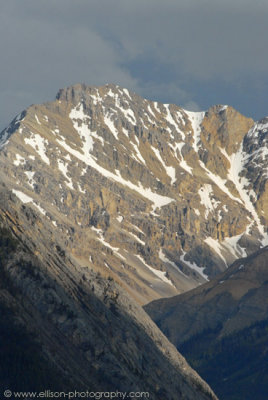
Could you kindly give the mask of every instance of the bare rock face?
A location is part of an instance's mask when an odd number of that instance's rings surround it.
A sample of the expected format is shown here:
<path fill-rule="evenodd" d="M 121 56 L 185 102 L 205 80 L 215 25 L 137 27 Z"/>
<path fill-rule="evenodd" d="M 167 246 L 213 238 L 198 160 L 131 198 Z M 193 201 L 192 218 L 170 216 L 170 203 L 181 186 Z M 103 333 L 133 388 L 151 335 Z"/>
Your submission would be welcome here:
<path fill-rule="evenodd" d="M 124 390 L 149 391 L 152 399 L 212 399 L 216 397 L 153 323 L 140 306 L 154 299 L 167 298 L 192 289 L 223 271 L 236 259 L 250 254 L 268 244 L 267 222 L 267 120 L 255 123 L 228 106 L 214 106 L 206 112 L 189 112 L 177 106 L 149 101 L 115 85 L 107 85 L 99 88 L 76 85 L 59 91 L 55 102 L 31 106 L 14 119 L 0 135 L 0 223 L 21 244 L 0 264 L 5 281 L 10 283 L 0 291 L 0 307 L 10 310 L 15 331 L 17 319 L 26 335 L 38 335 L 40 357 L 54 367 L 62 382 L 72 380 L 73 386 Z"/>
<path fill-rule="evenodd" d="M 240 145 L 249 129 L 252 127 L 253 123 L 252 119 L 246 118 L 231 107 L 223 106 L 214 106 L 209 109 L 204 118 L 202 124 L 203 128 L 201 138 L 203 144 L 210 148 L 213 152 L 216 148 L 223 149 L 230 155 L 233 153 L 238 151 Z"/>
<path fill-rule="evenodd" d="M 40 230 L 49 225 L 53 240 L 60 239 L 64 250 L 80 264 L 101 273 L 110 273 L 114 279 L 142 304 L 161 297 L 168 297 L 192 289 L 225 269 L 237 258 L 250 254 L 267 243 L 267 175 L 265 171 L 267 163 L 266 120 L 256 124 L 230 107 L 214 106 L 206 112 L 189 112 L 177 106 L 149 101 L 115 85 L 107 85 L 99 88 L 76 85 L 59 91 L 55 102 L 32 106 L 17 117 L 0 136 L 0 177 L 10 194 L 10 214 L 23 207 L 30 213 L 38 214 Z"/>

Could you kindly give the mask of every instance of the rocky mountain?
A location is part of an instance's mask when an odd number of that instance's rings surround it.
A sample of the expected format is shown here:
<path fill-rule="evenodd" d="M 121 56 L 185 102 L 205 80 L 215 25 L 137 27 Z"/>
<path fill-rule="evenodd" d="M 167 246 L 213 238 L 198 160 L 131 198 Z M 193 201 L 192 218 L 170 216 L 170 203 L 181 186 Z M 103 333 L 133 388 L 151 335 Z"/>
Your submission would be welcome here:
<path fill-rule="evenodd" d="M 177 106 L 149 101 L 115 85 L 107 85 L 99 88 L 76 85 L 59 91 L 55 101 L 30 107 L 15 118 L 0 135 L 0 172 L 1 272 L 0 309 L 9 328 L 0 330 L 0 337 L 5 343 L 10 337 L 10 348 L 1 348 L 4 356 L 2 365 L 3 386 L 12 385 L 17 374 L 22 374 L 25 389 L 33 377 L 28 358 L 35 352 L 35 366 L 40 372 L 36 384 L 44 388 L 44 383 L 64 387 L 88 387 L 105 390 L 148 391 L 151 399 L 214 399 L 215 395 L 164 336 L 140 306 L 152 300 L 176 295 L 194 288 L 216 276 L 240 257 L 249 256 L 267 244 L 267 119 L 256 123 L 228 106 L 214 106 L 206 112 L 189 112 Z M 20 370 L 14 370 L 13 363 L 9 363 L 9 372 L 5 374 L 5 360 L 12 360 L 15 352 Z M 15 347 L 15 337 L 19 338 L 21 345 Z M 50 379 L 51 374 L 59 378 Z"/>
<path fill-rule="evenodd" d="M 228 106 L 214 106 L 206 112 L 189 112 L 177 106 L 149 101 L 115 85 L 108 85 L 98 88 L 76 85 L 59 91 L 55 102 L 30 107 L 19 115 L 0 136 L 0 177 L 10 194 L 9 205 L 11 214 L 23 208 L 36 216 L 41 226 L 49 230 L 48 238 L 56 242 L 81 265 L 102 273 L 106 271 L 141 304 L 157 298 L 171 296 L 191 289 L 222 271 L 236 259 L 251 253 L 268 243 L 267 226 L 267 120 L 255 123 Z M 22 229 L 27 229 L 28 221 Z"/>
<path fill-rule="evenodd" d="M 193 290 L 170 299 L 156 300 L 145 307 L 147 312 L 171 341 L 182 353 L 192 365 L 211 386 L 220 399 L 266 399 L 268 391 L 268 361 L 267 357 L 268 301 L 267 294 L 268 286 L 268 246 L 251 255 L 236 261 L 228 270 L 212 281 Z"/>
<path fill-rule="evenodd" d="M 159 268 L 146 265 L 146 254 L 154 257 L 146 237 L 159 237 L 160 227 L 156 228 L 157 209 L 173 200 L 166 195 L 162 184 L 159 192 L 127 178 L 125 164 L 118 166 L 122 156 L 136 167 L 140 164 L 127 151 L 132 145 L 125 140 L 116 150 L 116 129 L 109 114 L 105 112 L 103 121 L 100 113 L 101 105 L 94 110 L 100 116 L 93 121 L 92 114 L 96 100 L 91 94 L 94 90 L 79 86 L 62 92 L 56 102 L 31 107 L 15 119 L 1 135 L 0 164 L 0 307 L 1 316 L 0 341 L 0 390 L 37 391 L 52 390 L 63 391 L 86 390 L 112 392 L 138 392 L 134 398 L 141 398 L 140 392 L 147 392 L 153 400 L 174 400 L 217 399 L 210 388 L 187 363 L 139 305 L 148 298 L 176 293 L 178 289 L 158 261 Z M 151 180 L 151 173 L 140 170 L 145 179 Z M 87 97 L 92 101 L 92 111 L 85 103 Z M 182 274 L 174 269 L 174 280 Z M 95 133 L 94 127 L 102 133 Z M 80 100 L 75 104 L 77 95 Z"/>

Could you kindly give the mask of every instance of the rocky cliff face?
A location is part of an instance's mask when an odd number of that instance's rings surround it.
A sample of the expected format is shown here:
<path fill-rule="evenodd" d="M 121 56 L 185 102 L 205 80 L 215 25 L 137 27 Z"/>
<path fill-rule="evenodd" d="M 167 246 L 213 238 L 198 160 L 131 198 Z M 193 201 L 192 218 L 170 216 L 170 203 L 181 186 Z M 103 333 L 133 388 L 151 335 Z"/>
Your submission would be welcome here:
<path fill-rule="evenodd" d="M 73 386 L 125 390 L 149 391 L 152 399 L 207 399 L 216 397 L 156 327 L 139 305 L 161 297 L 169 297 L 196 287 L 225 270 L 236 259 L 253 253 L 267 244 L 267 119 L 256 124 L 230 107 L 217 105 L 206 112 L 189 112 L 177 106 L 148 101 L 118 86 L 108 85 L 98 88 L 76 85 L 59 92 L 54 102 L 31 106 L 12 121 L 0 136 L 0 216 L 3 251 L 0 265 L 3 283 L 0 294 L 0 309 L 11 316 L 10 325 L 15 333 L 18 322 L 23 332 L 23 342 L 33 335 L 39 339 L 35 345 L 40 353 L 37 363 L 47 365 L 42 371 L 55 369 L 63 386 L 71 379 Z M 20 244 L 6 249 L 5 231 Z"/>
<path fill-rule="evenodd" d="M 59 239 L 64 250 L 81 265 L 111 276 L 142 304 L 160 297 L 167 297 L 191 289 L 222 271 L 236 259 L 251 253 L 267 243 L 267 174 L 265 170 L 267 163 L 267 126 L 266 119 L 256 124 L 230 107 L 217 105 L 206 112 L 189 112 L 177 106 L 149 101 L 117 86 L 109 85 L 97 88 L 76 85 L 59 91 L 55 102 L 32 106 L 17 117 L 0 136 L 0 177 L 10 194 L 9 205 L 11 214 L 23 208 L 37 217 L 40 227 L 49 226 L 49 237 L 55 242 Z"/>
<path fill-rule="evenodd" d="M 268 254 L 268 246 L 251 255 L 236 261 L 226 272 L 210 282 L 191 291 L 169 299 L 157 300 L 147 305 L 145 309 L 171 341 L 186 357 L 191 364 L 211 386 L 218 396 L 223 399 L 267 399 L 267 379 L 268 375 L 267 360 L 267 351 L 268 301 L 267 296 L 268 270 L 267 266 Z"/>

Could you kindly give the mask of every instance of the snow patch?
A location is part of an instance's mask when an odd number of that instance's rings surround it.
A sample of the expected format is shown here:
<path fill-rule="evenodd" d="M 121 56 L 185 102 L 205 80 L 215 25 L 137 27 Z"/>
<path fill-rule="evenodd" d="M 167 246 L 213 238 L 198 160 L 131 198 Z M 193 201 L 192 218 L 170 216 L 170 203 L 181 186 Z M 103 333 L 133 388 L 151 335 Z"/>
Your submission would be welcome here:
<path fill-rule="evenodd" d="M 239 239 L 240 240 L 244 233 L 242 233 L 242 234 L 230 237 L 226 237 L 221 243 L 222 246 L 229 250 L 232 255 L 236 258 L 248 257 L 247 256 L 247 254 L 244 248 L 241 247 L 238 243 Z"/>
<path fill-rule="evenodd" d="M 260 241 L 263 247 L 264 246 L 268 245 L 268 233 L 265 231 L 263 226 L 260 221 L 259 217 L 253 204 L 251 200 L 250 196 L 256 197 L 256 193 L 251 190 L 244 190 L 251 184 L 246 178 L 240 176 L 243 169 L 245 163 L 249 156 L 243 152 L 242 147 L 242 143 L 238 151 L 230 156 L 224 154 L 228 159 L 230 163 L 230 168 L 228 173 L 228 177 L 234 184 L 243 202 L 246 209 L 250 212 L 254 219 L 258 229 L 263 239 Z"/>
<path fill-rule="evenodd" d="M 117 141 L 118 139 L 118 131 L 115 127 L 114 123 L 111 119 L 109 114 L 106 114 L 104 117 L 104 122 L 107 126 L 115 138 Z"/>
<path fill-rule="evenodd" d="M 86 190 L 83 190 L 80 184 L 77 182 L 77 184 L 78 188 L 81 193 L 86 193 Z"/>
<path fill-rule="evenodd" d="M 24 139 L 25 143 L 29 145 L 35 150 L 42 160 L 43 161 L 47 164 L 50 165 L 50 161 L 46 154 L 46 145 L 48 145 L 48 141 L 38 134 L 35 134 L 31 132 L 31 134 L 30 138 L 26 138 Z"/>
<path fill-rule="evenodd" d="M 184 253 L 180 256 L 180 260 L 185 264 L 191 269 L 195 270 L 199 274 L 206 280 L 208 281 L 209 280 L 207 275 L 204 272 L 205 267 L 200 267 L 194 262 L 187 261 L 185 260 L 185 256 L 187 255 L 185 251 L 182 252 Z"/>
<path fill-rule="evenodd" d="M 133 125 L 137 124 L 137 122 L 134 112 L 129 108 L 130 109 L 125 109 L 122 107 L 118 107 L 122 112 L 127 120 Z"/>
<path fill-rule="evenodd" d="M 119 253 L 119 248 L 116 248 L 112 246 L 106 241 L 105 240 L 103 235 L 103 231 L 100 229 L 94 228 L 96 227 L 91 227 L 91 229 L 95 231 L 97 233 L 98 237 L 97 239 L 106 247 L 111 249 L 116 256 L 124 260 L 126 258 Z"/>
<path fill-rule="evenodd" d="M 40 121 L 39 120 L 37 115 L 35 113 L 35 118 L 38 124 L 41 125 Z"/>
<path fill-rule="evenodd" d="M 162 247 L 159 251 L 159 257 L 162 262 L 169 264 L 178 272 L 182 274 L 182 275 L 188 279 L 189 279 L 189 277 L 181 271 L 179 267 L 172 261 L 166 257 L 162 250 Z"/>
<path fill-rule="evenodd" d="M 223 251 L 221 244 L 216 240 L 211 237 L 209 237 L 205 239 L 204 242 L 215 251 L 224 262 L 226 266 L 227 268 L 228 266 L 228 265 L 225 258 L 222 253 L 222 249 Z"/>
<path fill-rule="evenodd" d="M 102 100 L 101 95 L 100 97 L 98 89 L 96 89 L 96 94 L 94 94 L 96 95 L 92 94 L 89 96 L 92 98 L 94 106 L 95 105 L 97 105 L 99 101 L 100 103 Z"/>
<path fill-rule="evenodd" d="M 138 236 L 131 232 L 128 232 L 128 234 L 132 236 L 134 239 L 135 237 L 135 240 L 144 246 L 145 246 L 145 242 L 141 240 Z"/>
<path fill-rule="evenodd" d="M 164 104 L 164 106 L 166 110 L 166 119 L 169 124 L 175 127 L 175 130 L 181 134 L 182 140 L 185 140 L 185 135 L 183 131 L 180 128 L 178 124 L 178 122 L 172 115 L 170 111 L 169 104 Z M 182 114 L 178 113 L 177 112 L 176 117 L 181 115 Z"/>
<path fill-rule="evenodd" d="M 166 272 L 158 270 L 155 269 L 148 265 L 143 259 L 140 255 L 136 255 L 136 256 L 151 272 L 161 280 L 166 283 L 174 287 L 175 287 L 171 281 L 166 276 Z"/>
<path fill-rule="evenodd" d="M 22 155 L 16 154 L 16 160 L 14 160 L 13 164 L 16 166 L 25 165 L 26 163 L 26 159 L 21 156 Z"/>
<path fill-rule="evenodd" d="M 155 110 L 161 114 L 161 111 L 159 107 L 157 102 L 152 103 L 154 104 L 154 108 L 157 109 Z"/>
<path fill-rule="evenodd" d="M 24 172 L 28 179 L 28 183 L 34 190 L 34 184 L 36 183 L 33 178 L 34 174 L 35 176 L 35 171 L 24 171 Z"/>
<path fill-rule="evenodd" d="M 238 242 L 246 232 L 243 232 L 242 234 L 230 237 L 225 237 L 225 239 L 221 242 L 218 241 L 210 237 L 207 238 L 203 241 L 207 244 L 215 251 L 224 262 L 227 267 L 228 267 L 228 265 L 226 259 L 224 255 L 231 254 L 235 259 L 240 258 L 247 257 L 246 249 L 241 247 Z"/>
<path fill-rule="evenodd" d="M 140 228 L 135 225 L 131 223 L 128 224 L 130 225 L 138 232 L 139 232 L 144 235 L 144 233 Z"/>
<path fill-rule="evenodd" d="M 74 190 L 72 179 L 67 175 L 68 171 L 68 164 L 67 164 L 62 160 L 58 159 L 57 161 L 58 163 L 58 167 L 61 172 L 64 176 L 66 178 L 67 182 L 65 182 L 68 187 L 73 190 Z"/>
<path fill-rule="evenodd" d="M 167 166 L 161 156 L 159 150 L 153 147 L 152 148 L 156 156 L 160 162 L 163 166 L 165 170 L 167 175 L 171 178 L 171 186 L 176 180 L 176 172 L 175 168 L 171 166 Z"/>
<path fill-rule="evenodd" d="M 21 201 L 25 204 L 30 203 L 35 207 L 36 207 L 41 214 L 46 215 L 46 211 L 29 196 L 22 192 L 14 189 L 12 189 L 12 191 L 20 200 Z"/>
<path fill-rule="evenodd" d="M 129 89 L 123 88 L 123 91 L 130 100 L 132 100 L 132 99 L 128 90 Z"/>
<path fill-rule="evenodd" d="M 140 151 L 137 145 L 132 142 L 131 142 L 133 147 L 134 147 L 136 153 L 137 159 L 134 155 L 134 157 L 138 162 L 142 162 L 145 166 L 146 164 L 146 163 L 140 152 Z M 135 139 L 138 145 L 139 145 L 139 140 L 135 135 Z"/>
<path fill-rule="evenodd" d="M 220 176 L 216 175 L 206 168 L 205 164 L 201 161 L 199 161 L 200 164 L 202 168 L 206 171 L 209 178 L 226 194 L 233 200 L 238 202 L 242 205 L 242 201 L 238 198 L 232 195 L 228 189 L 225 185 L 227 181 L 227 180 L 222 179 Z"/>
<path fill-rule="evenodd" d="M 150 103 L 147 108 L 149 112 L 153 117 L 154 118 L 156 118 L 155 114 L 150 105 Z"/>
<path fill-rule="evenodd" d="M 200 137 L 201 129 L 201 124 L 204 118 L 205 114 L 205 112 L 192 112 L 184 110 L 184 111 L 188 117 L 191 123 L 193 132 L 193 150 L 194 148 L 195 152 L 198 152 L 199 148 Z"/>
<path fill-rule="evenodd" d="M 205 218 L 207 218 L 209 213 L 215 211 L 217 207 L 220 202 L 217 201 L 213 198 L 212 197 L 213 192 L 212 187 L 210 184 L 206 184 L 198 190 L 198 194 L 199 194 L 201 200 L 200 203 L 204 205 L 206 209 L 205 216 Z"/>
<path fill-rule="evenodd" d="M 107 263 L 105 261 L 104 263 L 105 267 L 110 270 L 111 270 L 111 269 Z"/>
<path fill-rule="evenodd" d="M 187 163 L 183 157 L 181 152 L 183 147 L 186 144 L 183 142 L 179 142 L 181 143 L 177 143 L 173 144 L 169 143 L 169 146 L 173 149 L 175 157 L 176 157 L 179 162 L 180 166 L 187 172 L 192 175 L 192 169 Z M 177 151 L 179 151 L 180 159 L 177 156 Z"/>
<path fill-rule="evenodd" d="M 46 212 L 41 206 L 34 202 L 33 205 L 38 209 L 41 214 L 46 215 Z"/>
<path fill-rule="evenodd" d="M 122 126 L 122 131 L 124 135 L 128 138 L 129 137 L 129 133 L 128 133 L 127 129 L 126 129 L 123 127 Z"/>
<path fill-rule="evenodd" d="M 33 203 L 33 198 L 32 198 L 24 193 L 20 191 L 13 189 L 12 188 L 12 192 L 25 204 L 31 202 Z"/>
<path fill-rule="evenodd" d="M 88 125 L 89 117 L 84 113 L 82 104 L 80 104 L 70 112 L 69 117 L 72 121 L 75 129 L 78 133 L 83 144 L 83 148 L 85 153 L 90 153 L 93 149 L 94 143 L 93 138 L 94 136 L 98 138 L 99 140 L 99 138 L 96 134 L 96 132 L 92 132 L 89 128 Z M 79 120 L 83 121 L 82 122 L 81 126 L 79 126 L 78 121 Z"/>

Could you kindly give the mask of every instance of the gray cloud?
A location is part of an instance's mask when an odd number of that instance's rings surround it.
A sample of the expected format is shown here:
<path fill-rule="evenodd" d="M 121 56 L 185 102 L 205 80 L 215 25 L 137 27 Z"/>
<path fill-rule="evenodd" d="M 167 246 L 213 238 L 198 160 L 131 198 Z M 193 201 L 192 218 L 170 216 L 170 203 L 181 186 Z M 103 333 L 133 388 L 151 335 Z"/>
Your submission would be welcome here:
<path fill-rule="evenodd" d="M 29 104 L 52 99 L 59 88 L 78 82 L 97 85 L 113 82 L 129 88 L 148 98 L 185 105 L 195 108 L 206 108 L 214 102 L 232 104 L 243 112 L 259 117 L 268 113 L 265 103 L 268 81 L 267 76 L 268 70 L 267 33 L 268 4 L 266 0 L 251 2 L 247 0 L 226 1 L 208 0 L 145 0 L 56 0 L 23 0 L 0 0 L 1 9 L 0 22 L 0 50 L 1 54 L 0 75 L 0 127 L 8 123 L 11 117 Z"/>
<path fill-rule="evenodd" d="M 108 41 L 104 39 L 89 26 L 81 25 L 78 20 L 71 24 L 65 24 L 63 19 L 52 17 L 50 21 L 47 15 L 41 15 L 41 10 L 38 16 L 27 12 L 27 8 L 19 7 L 14 9 L 10 6 L 15 3 L 11 1 L 10 5 L 0 16 L 0 51 L 2 55 L 0 69 L 1 79 L 0 84 L 1 118 L 6 124 L 18 112 L 30 103 L 48 100 L 54 97 L 58 88 L 79 82 L 83 82 L 93 85 L 99 85 L 114 81 L 124 86 L 129 86 L 132 90 L 137 86 L 136 81 L 123 66 L 123 61 L 118 53 Z M 31 3 L 26 0 L 23 5 Z"/>
<path fill-rule="evenodd" d="M 223 78 L 227 80 L 235 79 L 242 74 L 249 77 L 254 73 L 268 73 L 268 54 L 266 49 L 268 6 L 263 2 L 251 4 L 246 1 L 226 2 L 213 1 L 190 1 L 186 3 L 173 1 L 165 2 L 147 2 L 140 3 L 134 7 L 124 7 L 119 19 L 117 12 L 109 22 L 110 35 L 123 46 L 126 55 L 132 59 L 148 54 L 152 54 L 161 63 L 169 65 L 176 69 L 178 74 L 199 79 Z"/>

